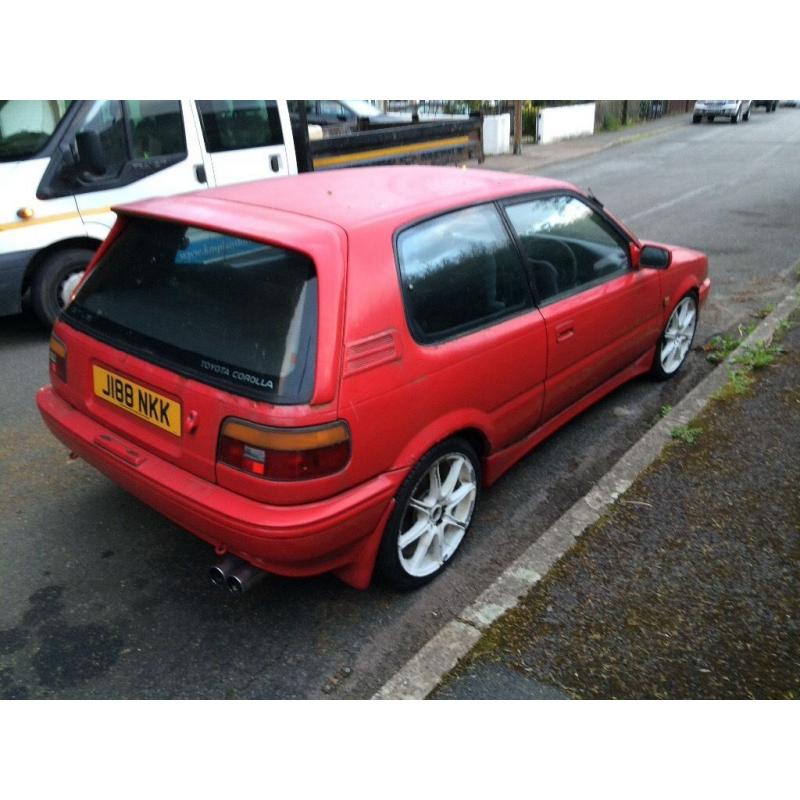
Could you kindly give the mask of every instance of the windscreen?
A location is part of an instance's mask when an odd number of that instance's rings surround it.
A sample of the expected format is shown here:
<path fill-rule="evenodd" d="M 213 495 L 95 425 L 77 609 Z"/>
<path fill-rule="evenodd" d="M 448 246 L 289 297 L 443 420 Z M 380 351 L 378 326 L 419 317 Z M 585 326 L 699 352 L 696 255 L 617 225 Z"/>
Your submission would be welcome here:
<path fill-rule="evenodd" d="M 0 100 L 0 161 L 12 161 L 25 159 L 34 155 L 44 148 L 71 104 L 71 101 L 55 100 Z"/>
<path fill-rule="evenodd" d="M 307 256 L 291 250 L 184 225 L 146 219 L 131 219 L 90 275 L 74 301 L 63 311 L 65 320 L 123 350 L 234 393 L 276 403 L 308 402 L 312 394 L 316 348 L 317 282 L 313 263 Z"/>

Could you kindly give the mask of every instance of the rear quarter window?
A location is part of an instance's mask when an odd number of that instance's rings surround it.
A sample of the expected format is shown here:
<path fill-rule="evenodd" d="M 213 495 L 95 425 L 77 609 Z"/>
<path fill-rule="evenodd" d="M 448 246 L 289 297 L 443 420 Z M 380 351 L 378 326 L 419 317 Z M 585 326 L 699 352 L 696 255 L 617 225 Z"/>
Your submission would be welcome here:
<path fill-rule="evenodd" d="M 270 401 L 286 403 L 309 401 L 313 387 L 317 318 L 317 278 L 312 260 L 299 252 L 193 227 L 147 219 L 132 219 L 98 264 L 71 305 L 64 311 L 64 318 L 124 350 L 235 393 Z"/>
<path fill-rule="evenodd" d="M 435 342 L 474 330 L 532 306 L 532 298 L 515 248 L 494 205 L 484 205 L 452 212 L 418 224 L 400 232 L 397 237 L 397 254 L 407 315 L 413 335 L 420 342 Z"/>

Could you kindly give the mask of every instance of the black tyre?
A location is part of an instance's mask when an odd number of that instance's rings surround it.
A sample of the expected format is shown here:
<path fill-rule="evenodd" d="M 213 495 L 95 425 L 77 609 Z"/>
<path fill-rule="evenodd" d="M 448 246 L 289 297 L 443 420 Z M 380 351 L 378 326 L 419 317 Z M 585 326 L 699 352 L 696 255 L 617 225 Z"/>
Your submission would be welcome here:
<path fill-rule="evenodd" d="M 470 525 L 480 494 L 481 475 L 480 460 L 471 445 L 461 438 L 452 438 L 434 447 L 420 461 L 405 480 L 396 497 L 396 506 L 386 525 L 375 568 L 383 581 L 400 590 L 415 589 L 429 582 L 446 568 L 461 545 Z"/>
<path fill-rule="evenodd" d="M 710 115 L 706 117 L 709 123 L 713 123 L 714 119 L 714 115 Z"/>
<path fill-rule="evenodd" d="M 740 105 L 735 115 L 731 116 L 730 120 L 732 124 L 737 124 L 741 121 L 742 117 L 742 109 Z"/>
<path fill-rule="evenodd" d="M 750 106 L 747 111 L 743 116 L 743 120 L 745 121 L 749 121 L 751 112 L 752 110 L 752 106 Z"/>
<path fill-rule="evenodd" d="M 666 380 L 677 374 L 685 362 L 691 349 L 698 322 L 698 305 L 697 298 L 694 293 L 688 293 L 678 302 L 669 317 L 658 343 L 651 372 L 652 376 L 657 380 Z"/>
<path fill-rule="evenodd" d="M 31 286 L 31 302 L 33 311 L 42 324 L 48 327 L 52 326 L 58 314 L 68 301 L 69 297 L 93 255 L 93 251 L 85 248 L 71 248 L 55 252 L 39 265 L 34 275 Z"/>
<path fill-rule="evenodd" d="M 697 124 L 701 122 L 702 118 L 700 115 L 694 115 L 692 118 L 692 123 Z"/>

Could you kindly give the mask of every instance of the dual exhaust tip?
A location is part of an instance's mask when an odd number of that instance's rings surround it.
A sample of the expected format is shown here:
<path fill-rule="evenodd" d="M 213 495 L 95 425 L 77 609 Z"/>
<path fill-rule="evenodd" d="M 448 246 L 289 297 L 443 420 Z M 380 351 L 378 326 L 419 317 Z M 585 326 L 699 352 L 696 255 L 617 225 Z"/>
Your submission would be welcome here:
<path fill-rule="evenodd" d="M 229 554 L 210 568 L 210 579 L 213 584 L 221 588 L 227 588 L 232 594 L 241 595 L 256 585 L 265 577 L 267 573 L 239 558 Z"/>

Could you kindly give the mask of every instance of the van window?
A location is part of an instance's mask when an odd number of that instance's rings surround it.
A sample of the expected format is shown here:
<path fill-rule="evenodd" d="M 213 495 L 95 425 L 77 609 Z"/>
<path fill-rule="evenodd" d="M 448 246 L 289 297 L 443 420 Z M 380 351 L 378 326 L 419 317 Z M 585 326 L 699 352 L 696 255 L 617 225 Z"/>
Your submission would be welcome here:
<path fill-rule="evenodd" d="M 65 319 L 116 347 L 237 394 L 278 403 L 307 402 L 312 392 L 316 347 L 317 285 L 314 264 L 308 257 L 294 251 L 202 229 L 147 219 L 131 219 L 96 267 L 77 296 L 64 312 Z"/>
<path fill-rule="evenodd" d="M 283 135 L 276 101 L 254 100 L 206 100 L 197 102 L 207 151 L 211 153 L 283 144 Z"/>
<path fill-rule="evenodd" d="M 122 102 L 118 100 L 112 101 L 96 101 L 90 109 L 86 118 L 80 128 L 78 132 L 94 132 L 98 134 L 106 165 L 106 175 L 111 176 L 117 176 L 128 159 L 125 126 Z"/>
<path fill-rule="evenodd" d="M 79 131 L 94 131 L 99 134 L 102 148 L 107 160 L 109 174 L 117 174 L 128 160 L 146 160 L 164 156 L 185 155 L 187 151 L 180 101 L 174 100 L 161 100 L 155 101 L 134 100 L 130 101 L 96 101 Z M 129 130 L 131 143 L 130 152 L 127 143 L 127 130 Z"/>
<path fill-rule="evenodd" d="M 485 205 L 453 212 L 419 224 L 400 233 L 397 239 L 397 249 L 407 313 L 415 337 L 421 341 L 435 341 L 475 329 L 532 306 L 532 298 L 517 253 L 494 205 Z"/>
<path fill-rule="evenodd" d="M 126 102 L 129 114 L 132 137 L 132 154 L 134 159 L 146 159 L 160 156 L 186 154 L 186 144 L 180 102 L 176 100 L 133 100 Z"/>
<path fill-rule="evenodd" d="M 65 115 L 72 102 L 60 100 L 0 100 L 0 161 L 23 160 L 36 154 L 46 146 L 58 125 Z"/>

